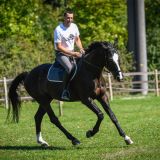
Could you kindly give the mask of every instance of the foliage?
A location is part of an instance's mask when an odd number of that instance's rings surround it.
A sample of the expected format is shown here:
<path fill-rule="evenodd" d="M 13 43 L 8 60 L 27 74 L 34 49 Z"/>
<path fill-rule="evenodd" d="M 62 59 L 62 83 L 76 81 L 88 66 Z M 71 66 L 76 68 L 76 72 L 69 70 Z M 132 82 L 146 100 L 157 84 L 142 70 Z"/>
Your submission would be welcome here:
<path fill-rule="evenodd" d="M 62 18 L 65 3 L 67 2 L 67 7 L 71 7 L 75 12 L 75 20 L 80 29 L 81 37 L 84 47 L 87 47 L 92 41 L 108 41 L 113 42 L 116 37 L 119 41 L 118 49 L 119 47 L 122 63 L 122 67 L 125 72 L 128 71 L 133 70 L 133 63 L 131 54 L 127 52 L 126 48 L 127 44 L 127 24 L 126 1 L 116 0 L 113 1 L 109 0 L 87 0 L 89 1 L 77 0 L 72 1 L 62 0 L 59 1 L 55 0 L 11 0 L 13 1 L 4 0 L 0 2 L 0 15 L 1 19 L 0 26 L 0 75 L 12 77 L 16 74 L 25 70 L 29 70 L 39 64 L 54 61 L 53 36 L 53 30 Z M 157 15 L 159 12 L 159 8 L 160 4 L 159 0 L 152 1 L 150 0 L 145 0 L 146 8 L 147 39 L 148 65 L 150 70 L 160 67 L 160 23 L 160 19 Z"/>
<path fill-rule="evenodd" d="M 146 23 L 147 41 L 147 45 L 148 61 L 148 65 L 150 70 L 156 69 L 160 69 L 160 17 L 158 16 L 157 16 L 160 12 L 160 1 L 158 0 L 150 1 L 152 0 L 145 0 L 146 8 Z"/>
<path fill-rule="evenodd" d="M 127 16 L 126 9 L 127 5 L 126 5 L 125 1 L 117 0 L 112 1 L 110 0 L 90 0 L 86 1 L 82 0 L 76 0 L 71 3 L 68 4 L 74 9 L 76 15 L 75 19 L 80 29 L 82 39 L 85 47 L 90 43 L 94 41 L 105 41 L 114 42 L 114 38 L 118 38 L 118 47 L 120 51 L 120 55 L 121 55 L 122 66 L 125 72 L 126 71 L 131 70 L 132 65 L 131 59 L 131 55 L 127 52 L 126 48 L 127 44 Z"/>
<path fill-rule="evenodd" d="M 0 65 L 0 75 L 7 76 L 12 76 L 24 70 L 28 70 L 32 68 L 36 65 L 42 63 L 51 61 L 52 51 L 53 50 L 52 45 L 51 35 L 52 29 L 54 24 L 50 23 L 50 21 L 54 22 L 55 16 L 52 15 L 52 11 L 51 7 L 45 6 L 37 0 L 33 1 L 29 0 L 15 0 L 9 1 L 5 0 L 1 6 L 1 10 L 0 14 L 2 18 L 1 18 L 0 43 L 0 56 L 1 60 Z M 46 13 L 45 10 L 49 10 Z"/>
<path fill-rule="evenodd" d="M 98 40 L 114 41 L 114 37 L 119 39 L 120 46 L 124 46 L 125 44 L 126 32 L 127 34 L 126 29 L 125 27 L 127 22 L 126 19 L 126 6 L 124 2 L 122 3 L 118 3 L 119 0 L 112 1 L 108 0 L 104 2 L 104 0 L 94 0 L 96 1 L 88 0 L 87 2 L 82 0 L 78 0 L 71 4 L 71 6 L 76 13 L 76 21 L 81 29 L 81 34 L 83 38 L 83 41 L 87 44 L 93 41 Z M 76 10 L 78 9 L 76 8 L 82 8 L 80 9 Z M 102 9 L 101 5 L 102 6 L 104 7 Z"/>

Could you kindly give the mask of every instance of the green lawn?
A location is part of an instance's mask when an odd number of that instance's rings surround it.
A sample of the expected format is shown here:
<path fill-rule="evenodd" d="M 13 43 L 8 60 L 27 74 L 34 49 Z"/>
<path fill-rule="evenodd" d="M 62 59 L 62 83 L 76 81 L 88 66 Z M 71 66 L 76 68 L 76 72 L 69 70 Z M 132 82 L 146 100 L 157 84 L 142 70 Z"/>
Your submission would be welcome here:
<path fill-rule="evenodd" d="M 115 127 L 106 114 L 105 113 L 105 118 L 101 125 L 99 133 L 88 140 L 85 136 L 87 130 L 92 128 L 96 120 L 96 116 L 88 109 L 79 103 L 64 103 L 63 111 L 64 115 L 59 118 L 63 125 L 76 137 L 82 142 L 78 147 L 72 146 L 71 142 L 54 126 L 50 123 L 49 119 L 46 115 L 42 124 L 42 131 L 43 137 L 50 145 L 50 147 L 45 149 L 40 147 L 36 142 L 35 137 L 34 115 L 37 109 L 37 103 L 23 103 L 19 124 L 10 123 L 10 124 L 5 123 L 6 114 L 7 112 L 1 104 L 0 110 L 0 160 L 117 160 L 160 160 L 160 98 L 154 97 L 148 97 L 141 99 L 130 99 L 126 100 L 122 99 L 117 99 L 111 102 L 111 107 L 116 115 L 122 127 L 127 134 L 134 141 L 134 145 L 127 146 L 123 140 L 119 135 Z M 52 107 L 58 116 L 58 107 L 56 103 L 52 103 Z"/>

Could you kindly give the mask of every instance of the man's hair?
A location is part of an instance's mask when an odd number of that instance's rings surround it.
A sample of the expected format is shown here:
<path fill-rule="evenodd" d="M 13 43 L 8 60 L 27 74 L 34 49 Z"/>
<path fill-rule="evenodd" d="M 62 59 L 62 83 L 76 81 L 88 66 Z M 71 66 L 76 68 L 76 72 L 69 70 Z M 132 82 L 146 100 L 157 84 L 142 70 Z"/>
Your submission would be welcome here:
<path fill-rule="evenodd" d="M 64 13 L 64 15 L 65 17 L 67 13 L 72 14 L 74 13 L 72 9 L 71 8 L 67 8 Z"/>

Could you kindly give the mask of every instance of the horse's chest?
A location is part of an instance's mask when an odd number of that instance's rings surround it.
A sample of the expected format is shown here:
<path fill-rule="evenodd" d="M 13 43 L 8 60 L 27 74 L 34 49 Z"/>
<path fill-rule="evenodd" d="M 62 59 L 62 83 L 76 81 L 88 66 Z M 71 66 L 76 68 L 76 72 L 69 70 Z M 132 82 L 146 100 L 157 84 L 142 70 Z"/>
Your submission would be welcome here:
<path fill-rule="evenodd" d="M 105 93 L 105 88 L 103 87 L 98 79 L 97 78 L 94 82 L 95 85 L 94 92 L 96 96 L 104 95 Z"/>

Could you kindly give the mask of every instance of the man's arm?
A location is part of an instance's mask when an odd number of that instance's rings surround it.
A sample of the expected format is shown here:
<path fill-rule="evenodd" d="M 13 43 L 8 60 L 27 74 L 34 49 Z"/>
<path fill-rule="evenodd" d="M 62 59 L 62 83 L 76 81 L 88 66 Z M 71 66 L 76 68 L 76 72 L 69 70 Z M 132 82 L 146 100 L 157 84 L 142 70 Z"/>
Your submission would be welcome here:
<path fill-rule="evenodd" d="M 57 49 L 62 52 L 66 55 L 69 56 L 77 57 L 81 57 L 81 54 L 78 52 L 70 51 L 65 48 L 61 45 L 61 42 L 57 43 L 56 42 Z"/>
<path fill-rule="evenodd" d="M 77 37 L 75 42 L 80 51 L 81 54 L 84 54 L 85 52 L 82 45 L 80 37 L 79 36 Z"/>

